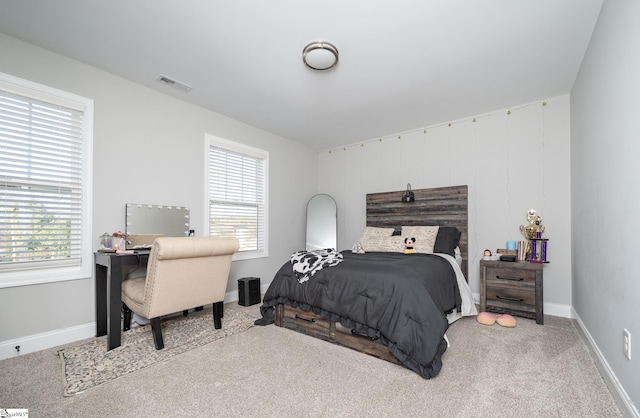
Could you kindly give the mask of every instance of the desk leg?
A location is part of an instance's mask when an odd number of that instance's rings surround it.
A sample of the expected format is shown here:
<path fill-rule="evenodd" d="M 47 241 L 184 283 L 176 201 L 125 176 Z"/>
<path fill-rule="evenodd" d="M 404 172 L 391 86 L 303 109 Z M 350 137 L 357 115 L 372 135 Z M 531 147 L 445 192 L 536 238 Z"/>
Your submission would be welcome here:
<path fill-rule="evenodd" d="M 95 264 L 95 296 L 96 318 L 96 336 L 99 337 L 107 334 L 107 268 L 106 266 Z"/>
<path fill-rule="evenodd" d="M 113 257 L 107 275 L 107 298 L 108 304 L 107 308 L 108 314 L 107 332 L 108 344 L 107 350 L 121 346 L 121 309 L 122 305 L 121 298 L 122 274 L 122 265 L 120 261 L 117 257 Z"/>

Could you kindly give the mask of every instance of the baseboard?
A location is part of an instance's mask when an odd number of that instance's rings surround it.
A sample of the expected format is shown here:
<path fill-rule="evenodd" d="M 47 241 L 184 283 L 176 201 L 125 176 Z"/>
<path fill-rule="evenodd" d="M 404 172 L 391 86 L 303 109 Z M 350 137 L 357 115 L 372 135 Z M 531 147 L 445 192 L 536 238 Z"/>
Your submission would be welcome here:
<path fill-rule="evenodd" d="M 95 336 L 96 324 L 93 322 L 68 328 L 41 333 L 4 341 L 0 342 L 0 360 L 1 360 L 50 348 L 88 338 Z M 238 290 L 225 293 L 225 303 L 234 302 L 239 300 Z M 261 285 L 261 294 L 265 293 L 269 284 Z M 18 345 L 19 350 L 15 349 Z"/>
<path fill-rule="evenodd" d="M 226 292 L 225 297 L 225 303 L 235 302 L 239 300 L 239 294 L 238 289 L 234 291 Z M 270 284 L 271 283 L 266 283 L 268 284 L 261 284 L 260 291 L 261 295 L 265 294 Z"/>
<path fill-rule="evenodd" d="M 95 335 L 95 323 L 90 323 L 65 329 L 52 331 L 11 340 L 0 342 L 0 360 L 49 348 L 83 339 L 89 338 Z M 545 303 L 544 308 L 545 314 L 569 318 L 573 318 L 571 306 L 549 303 Z M 238 290 L 226 292 L 225 297 L 225 303 L 235 302 L 239 300 Z M 262 296 L 267 291 L 269 284 L 261 284 L 261 292 Z M 473 298 L 476 303 L 479 304 L 479 294 L 474 293 Z M 19 351 L 14 348 L 17 346 L 21 347 Z"/>
<path fill-rule="evenodd" d="M 54 347 L 83 339 L 92 338 L 95 334 L 95 323 L 89 323 L 64 329 L 56 330 L 0 342 L 0 360 L 14 357 Z M 18 345 L 19 350 L 15 349 Z"/>
<path fill-rule="evenodd" d="M 630 414 L 636 418 L 640 418 L 640 413 L 633 402 L 628 395 L 621 384 L 589 332 L 579 316 L 572 307 L 571 309 L 572 315 L 576 320 L 595 354 L 602 368 L 608 377 L 610 385 L 614 388 L 619 396 L 620 402 L 624 404 Z"/>
<path fill-rule="evenodd" d="M 566 318 L 573 318 L 572 307 L 568 305 L 553 303 L 543 303 L 543 308 L 545 316 L 546 315 L 556 316 Z"/>

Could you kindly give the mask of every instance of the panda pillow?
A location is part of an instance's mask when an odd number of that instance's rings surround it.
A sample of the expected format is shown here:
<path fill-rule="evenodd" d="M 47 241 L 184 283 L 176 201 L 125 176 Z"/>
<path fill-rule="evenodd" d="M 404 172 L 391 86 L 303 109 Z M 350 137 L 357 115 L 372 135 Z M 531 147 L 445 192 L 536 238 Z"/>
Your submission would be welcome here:
<path fill-rule="evenodd" d="M 434 252 L 434 248 L 439 228 L 438 226 L 402 226 L 402 230 L 401 235 L 403 239 L 411 239 L 415 238 L 415 242 L 413 246 L 414 253 L 425 253 L 429 254 Z"/>

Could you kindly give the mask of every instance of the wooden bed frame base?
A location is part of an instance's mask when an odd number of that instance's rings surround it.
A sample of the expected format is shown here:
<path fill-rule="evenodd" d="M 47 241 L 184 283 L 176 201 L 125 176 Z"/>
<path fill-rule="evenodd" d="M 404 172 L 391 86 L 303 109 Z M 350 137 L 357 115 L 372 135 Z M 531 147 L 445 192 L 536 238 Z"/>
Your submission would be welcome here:
<path fill-rule="evenodd" d="M 415 201 L 411 203 L 402 202 L 403 191 L 367 194 L 366 198 L 367 212 L 367 226 L 393 227 L 399 230 L 402 225 L 412 225 L 455 226 L 462 234 L 458 245 L 461 251 L 463 275 L 468 279 L 468 190 L 467 185 L 414 190 Z M 401 365 L 400 361 L 388 351 L 388 347 L 379 341 L 355 333 L 336 322 L 323 319 L 316 315 L 285 304 L 278 304 L 275 308 L 275 325 L 286 328 L 371 355 L 393 363 Z"/>
<path fill-rule="evenodd" d="M 388 350 L 387 346 L 382 344 L 380 340 L 376 340 L 355 333 L 351 330 L 334 321 L 323 319 L 316 315 L 310 312 L 306 312 L 298 308 L 283 304 L 278 304 L 275 308 L 275 325 L 286 328 L 323 340 L 359 351 L 396 364 L 401 365 L 400 361 Z"/>

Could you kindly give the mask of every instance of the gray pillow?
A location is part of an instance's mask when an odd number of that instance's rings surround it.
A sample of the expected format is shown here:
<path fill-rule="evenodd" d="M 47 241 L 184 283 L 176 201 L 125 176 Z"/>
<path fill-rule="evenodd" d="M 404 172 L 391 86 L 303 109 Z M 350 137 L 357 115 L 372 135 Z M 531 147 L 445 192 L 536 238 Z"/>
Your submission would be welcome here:
<path fill-rule="evenodd" d="M 443 227 L 441 226 L 438 231 L 434 247 L 434 253 L 443 253 L 448 254 L 453 257 L 455 257 L 455 249 L 458 245 L 461 236 L 461 232 L 455 227 Z"/>

